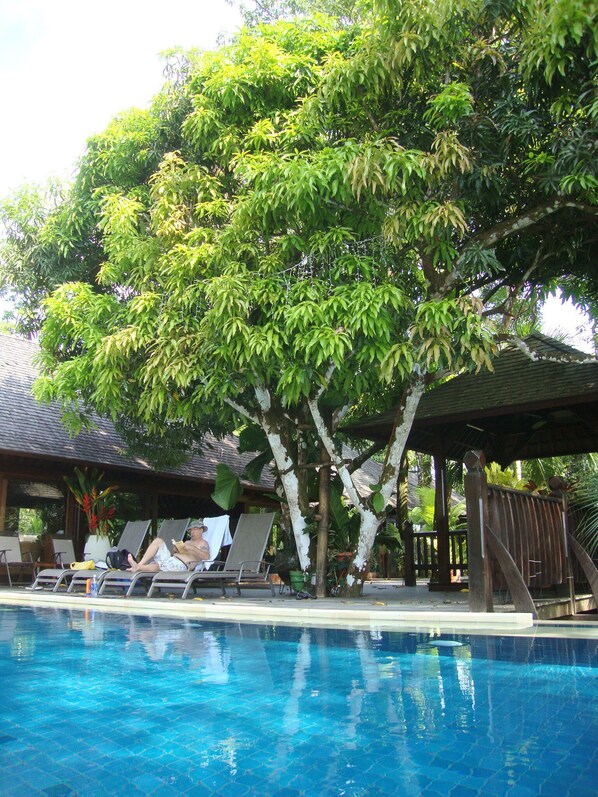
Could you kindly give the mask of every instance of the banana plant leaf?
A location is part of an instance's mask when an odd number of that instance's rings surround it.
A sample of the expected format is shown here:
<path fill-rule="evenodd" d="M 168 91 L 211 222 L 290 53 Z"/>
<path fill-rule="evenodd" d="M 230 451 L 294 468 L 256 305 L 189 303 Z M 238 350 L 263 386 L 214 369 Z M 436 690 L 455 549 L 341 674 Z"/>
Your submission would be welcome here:
<path fill-rule="evenodd" d="M 358 515 L 350 510 L 346 505 L 342 496 L 342 488 L 339 484 L 333 483 L 331 487 L 330 496 L 330 516 L 329 547 L 334 550 L 343 551 L 354 550 L 358 539 L 360 521 Z"/>
<path fill-rule="evenodd" d="M 259 454 L 245 466 L 242 476 L 252 482 L 258 484 L 260 481 L 263 469 L 269 464 L 272 459 L 272 455 L 269 447 L 268 450 Z"/>
<path fill-rule="evenodd" d="M 219 463 L 217 467 L 214 492 L 210 495 L 213 501 L 224 510 L 231 510 L 236 504 L 242 493 L 242 488 L 238 477 L 224 463 Z"/>
<path fill-rule="evenodd" d="M 265 432 L 258 426 L 253 424 L 243 428 L 238 437 L 239 445 L 239 453 L 260 452 L 270 452 L 270 447 Z"/>

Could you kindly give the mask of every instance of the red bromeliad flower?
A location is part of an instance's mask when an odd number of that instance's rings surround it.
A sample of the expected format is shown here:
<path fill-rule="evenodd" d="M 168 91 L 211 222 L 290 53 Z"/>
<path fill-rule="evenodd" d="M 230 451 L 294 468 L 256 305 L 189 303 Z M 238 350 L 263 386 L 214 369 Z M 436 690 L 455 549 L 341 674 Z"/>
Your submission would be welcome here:
<path fill-rule="evenodd" d="M 90 470 L 75 468 L 75 479 L 64 477 L 66 483 L 85 514 L 90 532 L 102 535 L 108 534 L 116 513 L 115 506 L 107 506 L 113 499 L 108 497 L 119 488 L 116 484 L 104 487 L 101 484 L 104 474 L 94 469 Z"/>

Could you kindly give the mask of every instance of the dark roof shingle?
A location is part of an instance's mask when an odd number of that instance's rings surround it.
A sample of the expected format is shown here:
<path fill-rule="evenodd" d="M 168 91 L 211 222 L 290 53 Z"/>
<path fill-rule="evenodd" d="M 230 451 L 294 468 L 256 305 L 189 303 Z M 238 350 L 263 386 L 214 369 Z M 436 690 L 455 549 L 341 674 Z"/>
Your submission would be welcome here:
<path fill-rule="evenodd" d="M 504 465 L 516 459 L 528 459 L 598 451 L 598 361 L 587 362 L 588 356 L 569 346 L 537 332 L 525 339 L 529 348 L 551 360 L 531 359 L 514 344 L 507 347 L 494 359 L 494 372 L 464 373 L 427 392 L 420 401 L 408 442 L 408 449 L 429 453 L 437 452 L 442 448 L 449 459 L 460 460 L 469 449 L 484 449 L 488 460 L 495 459 Z M 387 440 L 394 425 L 395 410 L 352 423 L 347 430 L 356 436 L 377 440 Z"/>
<path fill-rule="evenodd" d="M 61 421 L 60 410 L 56 403 L 38 404 L 30 391 L 37 375 L 33 360 L 39 348 L 36 343 L 16 336 L 0 334 L 0 450 L 14 455 L 25 454 L 45 459 L 72 460 L 104 468 L 111 467 L 140 472 L 155 472 L 143 458 L 126 456 L 123 443 L 108 420 L 94 417 L 95 429 L 82 431 L 77 436 L 70 436 Z M 194 455 L 181 467 L 163 472 L 186 478 L 213 481 L 218 463 L 226 463 L 238 476 L 253 457 L 252 453 L 239 455 L 236 439 L 232 436 L 219 440 L 207 435 L 202 455 Z M 264 469 L 262 487 L 272 490 L 273 480 Z"/>

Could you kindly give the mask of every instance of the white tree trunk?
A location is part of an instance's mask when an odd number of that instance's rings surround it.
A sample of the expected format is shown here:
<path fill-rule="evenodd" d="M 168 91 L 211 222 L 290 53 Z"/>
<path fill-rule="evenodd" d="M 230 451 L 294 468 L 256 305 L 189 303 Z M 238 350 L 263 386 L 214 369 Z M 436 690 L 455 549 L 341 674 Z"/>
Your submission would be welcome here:
<path fill-rule="evenodd" d="M 354 569 L 358 571 L 363 571 L 368 563 L 374 543 L 375 537 L 379 527 L 383 521 L 383 518 L 378 518 L 372 510 L 365 510 L 361 515 L 360 531 L 358 545 L 356 555 L 353 562 Z M 352 587 L 355 583 L 355 577 L 350 571 L 347 577 L 347 586 Z"/>
<path fill-rule="evenodd" d="M 300 509 L 299 490 L 299 480 L 293 467 L 293 463 L 286 450 L 278 433 L 271 431 L 265 423 L 264 429 L 271 447 L 284 490 L 297 549 L 301 569 L 305 570 L 310 566 L 309 547 L 309 535 L 307 531 L 307 522 Z"/>
<path fill-rule="evenodd" d="M 417 408 L 425 390 L 425 385 L 423 377 L 415 380 L 404 392 L 401 404 L 398 409 L 392 436 L 389 441 L 385 459 L 385 465 L 382 477 L 381 493 L 387 506 L 396 484 L 402 458 L 413 423 Z"/>
<path fill-rule="evenodd" d="M 309 535 L 307 531 L 307 521 L 301 510 L 299 481 L 295 468 L 295 464 L 286 447 L 277 428 L 268 419 L 268 414 L 271 409 L 270 395 L 266 389 L 258 386 L 255 391 L 261 411 L 260 423 L 266 435 L 272 451 L 280 478 L 284 489 L 301 569 L 304 570 L 308 569 L 311 563 L 309 553 Z"/>
<path fill-rule="evenodd" d="M 384 516 L 377 516 L 357 490 L 351 474 L 342 457 L 342 452 L 338 451 L 336 444 L 323 419 L 316 398 L 308 401 L 317 432 L 331 459 L 332 463 L 337 470 L 350 501 L 360 514 L 360 532 L 356 555 L 353 561 L 351 571 L 347 577 L 347 584 L 350 589 L 355 583 L 356 579 L 353 573 L 363 571 L 370 557 L 377 531 L 384 519 Z M 402 457 L 418 405 L 425 388 L 423 376 L 414 377 L 413 383 L 405 389 L 401 404 L 397 411 L 397 419 L 388 445 L 380 490 L 386 507 L 390 501 L 391 495 L 395 487 Z"/>

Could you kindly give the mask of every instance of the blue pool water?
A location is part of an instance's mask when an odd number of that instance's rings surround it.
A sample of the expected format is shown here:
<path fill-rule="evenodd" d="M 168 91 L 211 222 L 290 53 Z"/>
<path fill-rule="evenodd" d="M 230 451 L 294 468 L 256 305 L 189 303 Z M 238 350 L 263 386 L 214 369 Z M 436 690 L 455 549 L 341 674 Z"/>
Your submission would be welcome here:
<path fill-rule="evenodd" d="M 323 797 L 470 795 L 588 797 L 596 795 L 598 724 L 598 641 L 515 637 L 453 636 L 206 622 L 48 609 L 0 609 L 0 794 L 5 795 L 157 795 Z"/>

